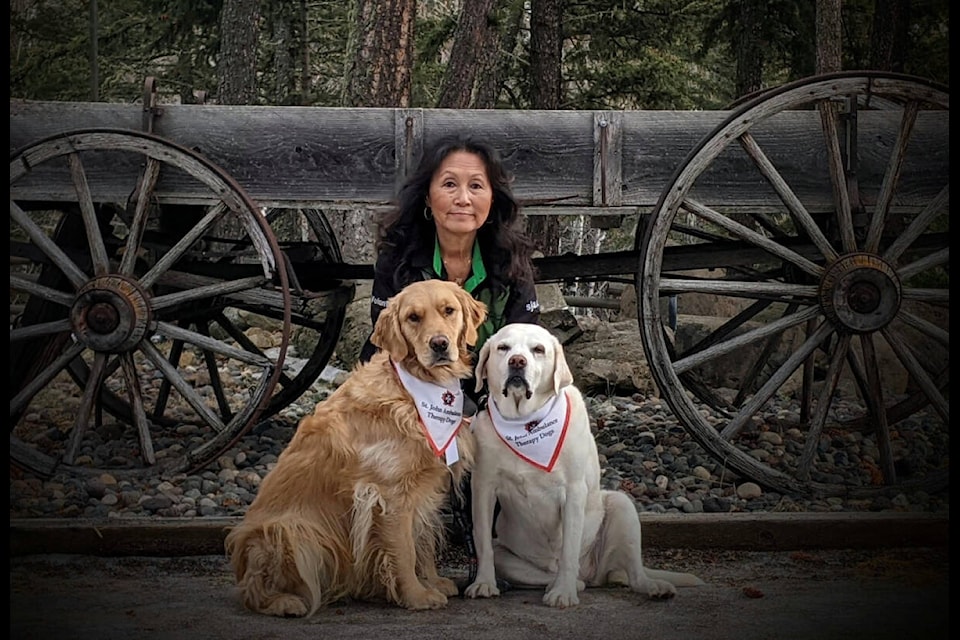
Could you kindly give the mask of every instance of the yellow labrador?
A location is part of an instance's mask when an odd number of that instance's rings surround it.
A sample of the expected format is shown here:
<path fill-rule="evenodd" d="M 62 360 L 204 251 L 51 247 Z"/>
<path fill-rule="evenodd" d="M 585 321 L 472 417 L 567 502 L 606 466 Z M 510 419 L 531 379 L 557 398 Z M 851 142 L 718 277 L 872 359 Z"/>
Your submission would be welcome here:
<path fill-rule="evenodd" d="M 478 577 L 464 592 L 470 598 L 499 596 L 498 576 L 517 586 L 547 588 L 542 602 L 553 607 L 567 607 L 579 604 L 578 594 L 586 585 L 626 584 L 633 590 L 659 599 L 675 596 L 677 586 L 693 586 L 705 584 L 693 574 L 647 569 L 641 559 L 641 524 L 632 500 L 620 491 L 601 490 L 599 458 L 583 397 L 575 385 L 559 341 L 546 329 L 532 324 L 509 324 L 492 336 L 482 347 L 476 369 L 478 391 L 486 379 L 489 390 L 488 407 L 472 421 L 478 447 L 472 478 L 473 528 L 478 558 Z M 496 540 L 492 535 L 494 507 L 498 498 L 502 509 L 496 523 Z"/>

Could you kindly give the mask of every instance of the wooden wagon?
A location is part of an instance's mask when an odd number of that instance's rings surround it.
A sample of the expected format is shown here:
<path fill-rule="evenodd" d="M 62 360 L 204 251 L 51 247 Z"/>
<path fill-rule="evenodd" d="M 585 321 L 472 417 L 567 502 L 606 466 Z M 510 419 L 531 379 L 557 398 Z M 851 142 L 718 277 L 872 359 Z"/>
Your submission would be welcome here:
<path fill-rule="evenodd" d="M 948 94 L 946 88 L 919 78 L 869 72 L 821 75 L 775 88 L 724 111 L 539 111 L 159 105 L 149 79 L 141 105 L 11 101 L 10 462 L 39 474 L 172 474 L 202 468 L 254 426 L 300 398 L 332 357 L 357 280 L 372 278 L 371 264 L 347 264 L 328 220 L 345 209 L 385 207 L 426 143 L 453 130 L 477 133 L 502 151 L 527 215 L 640 216 L 632 250 L 541 258 L 540 280 L 574 282 L 629 274 L 638 295 L 638 321 L 648 363 L 662 395 L 684 428 L 726 467 L 781 492 L 816 492 L 832 495 L 946 486 L 948 434 Z M 666 326 L 659 300 L 706 294 L 734 311 L 692 345 Z M 859 454 L 834 453 L 833 440 L 857 442 Z M 90 453 L 113 445 L 116 456 Z M 918 437 L 927 447 L 904 446 Z"/>

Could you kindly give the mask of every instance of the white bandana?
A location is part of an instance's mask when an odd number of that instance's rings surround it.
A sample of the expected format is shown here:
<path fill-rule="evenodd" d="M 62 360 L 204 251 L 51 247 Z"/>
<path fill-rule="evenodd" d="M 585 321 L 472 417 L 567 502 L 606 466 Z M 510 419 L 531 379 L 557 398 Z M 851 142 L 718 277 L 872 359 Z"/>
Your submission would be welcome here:
<path fill-rule="evenodd" d="M 488 403 L 487 408 L 493 424 L 498 435 L 517 455 L 527 462 L 547 472 L 551 471 L 559 455 L 566 433 L 570 415 L 568 399 L 566 393 L 561 393 L 542 407 L 526 417 L 512 419 L 504 418 L 500 413 L 493 398 Z"/>
<path fill-rule="evenodd" d="M 392 362 L 402 385 L 413 399 L 418 411 L 420 420 L 432 449 L 437 456 L 445 455 L 448 466 L 460 459 L 456 441 L 456 435 L 462 421 L 463 393 L 458 383 L 454 382 L 450 388 L 418 379 L 395 362 Z"/>

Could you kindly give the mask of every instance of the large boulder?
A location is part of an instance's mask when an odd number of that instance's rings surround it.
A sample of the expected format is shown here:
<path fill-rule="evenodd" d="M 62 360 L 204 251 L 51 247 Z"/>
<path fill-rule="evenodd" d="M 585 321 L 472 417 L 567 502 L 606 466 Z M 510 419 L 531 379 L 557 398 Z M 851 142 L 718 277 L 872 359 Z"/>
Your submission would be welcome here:
<path fill-rule="evenodd" d="M 578 319 L 583 332 L 579 338 L 565 346 L 565 354 L 576 384 L 584 393 L 625 394 L 642 393 L 648 395 L 658 395 L 644 354 L 636 321 L 605 322 L 589 316 L 583 316 Z"/>

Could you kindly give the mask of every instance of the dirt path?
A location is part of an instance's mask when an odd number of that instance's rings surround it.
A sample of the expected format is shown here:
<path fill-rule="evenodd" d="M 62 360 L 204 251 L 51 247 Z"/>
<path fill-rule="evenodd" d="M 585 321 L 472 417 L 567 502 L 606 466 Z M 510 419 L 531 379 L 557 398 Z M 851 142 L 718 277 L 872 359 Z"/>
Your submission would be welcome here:
<path fill-rule="evenodd" d="M 684 590 L 670 601 L 654 601 L 622 589 L 587 590 L 577 608 L 556 611 L 540 603 L 541 591 L 512 590 L 493 600 L 452 600 L 444 610 L 414 613 L 391 606 L 352 602 L 326 608 L 310 619 L 277 619 L 246 612 L 237 599 L 228 565 L 218 555 L 171 558 L 107 558 L 71 555 L 35 555 L 11 558 L 10 636 L 19 639 L 178 639 L 230 640 L 324 638 L 410 640 L 455 639 L 459 640 L 570 639 L 718 640 L 867 638 L 871 640 L 917 638 L 932 640 L 948 637 L 948 549 L 915 548 L 862 551 L 758 552 L 653 549 L 645 553 L 647 565 L 696 572 L 708 585 Z M 466 577 L 463 567 L 449 567 L 443 573 L 459 580 Z"/>

